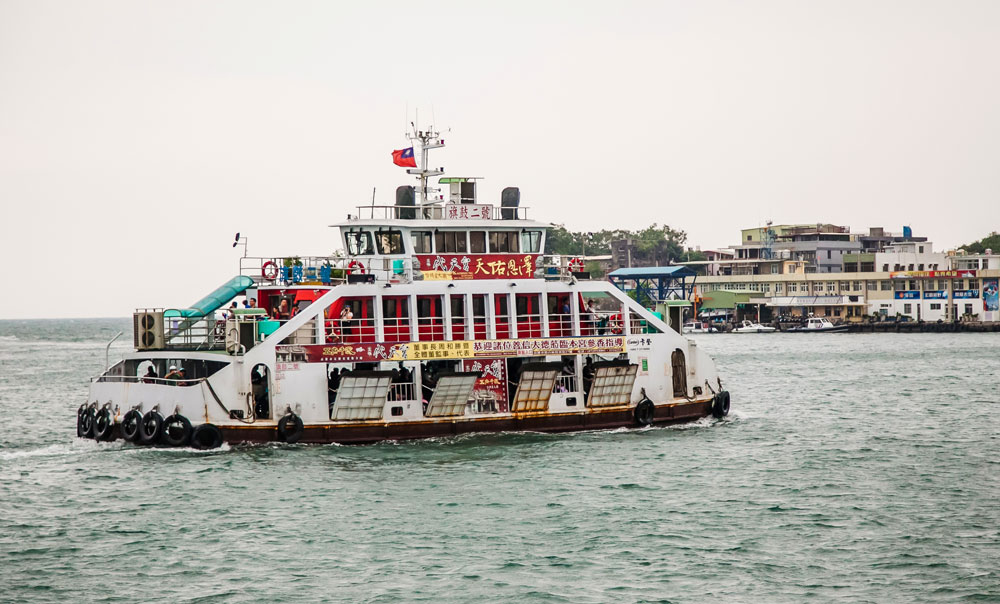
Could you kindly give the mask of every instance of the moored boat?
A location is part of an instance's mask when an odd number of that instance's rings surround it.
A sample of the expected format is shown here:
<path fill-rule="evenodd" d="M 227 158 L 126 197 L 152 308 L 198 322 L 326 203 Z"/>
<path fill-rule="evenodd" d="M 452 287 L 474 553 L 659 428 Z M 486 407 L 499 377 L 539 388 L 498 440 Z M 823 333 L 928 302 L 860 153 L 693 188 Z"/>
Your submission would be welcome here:
<path fill-rule="evenodd" d="M 777 331 L 774 327 L 764 325 L 747 320 L 743 320 L 739 326 L 733 329 L 733 333 L 769 333 Z"/>
<path fill-rule="evenodd" d="M 820 317 L 810 317 L 802 325 L 785 330 L 786 332 L 795 333 L 829 333 L 846 332 L 850 328 L 846 325 L 836 325 L 824 318 Z"/>
<path fill-rule="evenodd" d="M 398 187 L 394 206 L 363 206 L 336 227 L 345 254 L 327 257 L 245 257 L 240 260 L 240 273 L 188 308 L 143 308 L 134 313 L 134 350 L 91 381 L 87 401 L 78 408 L 78 435 L 99 440 L 122 438 L 136 443 L 213 448 L 225 442 L 358 443 L 500 431 L 565 431 L 669 424 L 728 414 L 730 402 L 712 359 L 681 333 L 680 307 L 665 322 L 607 282 L 590 280 L 578 259 L 543 255 L 548 224 L 528 219 L 517 188 L 504 188 L 499 206 L 478 201 L 475 178 L 440 178 L 435 188 L 429 179 L 444 172 L 428 168 L 428 152 L 445 144 L 434 131 L 416 131 L 410 136 L 420 155 L 419 169 L 412 148 L 393 154 L 397 164 L 409 165 L 418 185 Z"/>
<path fill-rule="evenodd" d="M 706 322 L 698 321 L 688 321 L 683 326 L 683 333 L 688 334 L 718 333 L 718 329 L 717 329 Z"/>

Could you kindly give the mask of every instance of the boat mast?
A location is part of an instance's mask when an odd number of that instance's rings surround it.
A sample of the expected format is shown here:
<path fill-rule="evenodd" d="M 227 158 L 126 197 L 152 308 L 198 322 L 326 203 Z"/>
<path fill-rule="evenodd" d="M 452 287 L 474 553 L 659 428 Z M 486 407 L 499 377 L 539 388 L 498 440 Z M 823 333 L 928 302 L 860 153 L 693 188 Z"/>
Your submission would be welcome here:
<path fill-rule="evenodd" d="M 439 137 L 439 133 L 431 127 L 427 130 L 419 130 L 415 124 L 411 122 L 412 131 L 406 134 L 413 147 L 419 143 L 420 151 L 420 160 L 419 167 L 415 169 L 408 169 L 406 173 L 417 175 L 419 182 L 419 204 L 423 206 L 437 201 L 430 198 L 430 193 L 436 193 L 439 189 L 431 189 L 428 185 L 428 178 L 444 174 L 443 166 L 437 169 L 428 169 L 428 162 L 429 150 L 444 147 L 444 140 Z"/>

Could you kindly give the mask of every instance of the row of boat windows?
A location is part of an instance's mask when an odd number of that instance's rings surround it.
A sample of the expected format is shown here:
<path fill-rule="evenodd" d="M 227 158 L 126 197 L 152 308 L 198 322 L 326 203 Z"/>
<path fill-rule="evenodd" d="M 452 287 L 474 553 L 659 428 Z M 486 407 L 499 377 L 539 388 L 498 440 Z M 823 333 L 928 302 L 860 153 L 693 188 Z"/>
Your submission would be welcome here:
<path fill-rule="evenodd" d="M 415 320 L 419 340 L 441 340 L 486 339 L 488 315 L 492 314 L 497 338 L 504 339 L 513 336 L 512 326 L 516 325 L 517 337 L 543 337 L 542 304 L 546 305 L 548 317 L 548 335 L 552 337 L 572 337 L 574 323 L 578 323 L 580 335 L 602 335 L 621 332 L 620 316 L 610 312 L 586 312 L 584 299 L 578 295 L 579 315 L 575 319 L 571 311 L 571 293 L 543 293 L 515 294 L 512 314 L 508 295 L 495 295 L 491 304 L 486 294 L 472 294 L 467 308 L 465 294 L 416 296 L 416 314 L 412 315 L 411 300 L 408 296 L 385 296 L 381 297 L 383 338 L 387 342 L 403 342 L 411 340 L 411 320 Z M 374 340 L 376 334 L 375 297 L 346 297 L 332 304 L 327 314 L 328 326 L 347 342 Z M 444 303 L 450 306 L 452 337 L 446 338 Z M 648 325 L 646 333 L 654 333 L 656 329 Z M 345 306 L 351 310 L 349 316 L 344 311 Z"/>
<path fill-rule="evenodd" d="M 421 254 L 438 253 L 541 253 L 542 241 L 542 230 L 512 231 L 469 231 L 437 230 L 435 231 L 410 231 L 410 237 L 413 253 Z M 406 253 L 403 232 L 396 230 L 380 230 L 376 231 L 354 230 L 346 233 L 346 247 L 349 255 L 374 255 L 376 251 L 380 255 L 401 255 Z"/>
<path fill-rule="evenodd" d="M 868 281 L 787 282 L 713 283 L 702 285 L 703 291 L 740 291 L 769 292 L 773 290 L 774 294 L 793 293 L 841 293 L 869 291 L 896 291 L 915 290 L 934 291 L 948 289 L 951 282 L 953 289 L 979 289 L 979 279 L 944 279 L 934 280 L 916 279 L 910 280 L 898 279 L 896 280 Z"/>

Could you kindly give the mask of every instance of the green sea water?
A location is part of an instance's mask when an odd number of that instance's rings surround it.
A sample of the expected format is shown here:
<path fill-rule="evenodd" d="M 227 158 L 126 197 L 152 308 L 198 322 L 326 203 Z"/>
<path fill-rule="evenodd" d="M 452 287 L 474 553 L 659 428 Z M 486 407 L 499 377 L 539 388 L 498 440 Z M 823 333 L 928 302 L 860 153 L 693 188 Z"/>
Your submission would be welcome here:
<path fill-rule="evenodd" d="M 0 321 L 0 602 L 971 602 L 1000 601 L 1000 334 L 713 334 L 694 337 L 717 360 L 724 384 L 732 393 L 733 413 L 723 421 L 707 419 L 681 427 L 560 434 L 500 434 L 366 446 L 228 446 L 212 452 L 137 448 L 123 443 L 96 443 L 75 438 L 75 409 L 86 397 L 87 378 L 104 368 L 104 345 L 119 330 L 129 330 L 128 320 Z M 112 362 L 130 342 L 112 346 Z"/>

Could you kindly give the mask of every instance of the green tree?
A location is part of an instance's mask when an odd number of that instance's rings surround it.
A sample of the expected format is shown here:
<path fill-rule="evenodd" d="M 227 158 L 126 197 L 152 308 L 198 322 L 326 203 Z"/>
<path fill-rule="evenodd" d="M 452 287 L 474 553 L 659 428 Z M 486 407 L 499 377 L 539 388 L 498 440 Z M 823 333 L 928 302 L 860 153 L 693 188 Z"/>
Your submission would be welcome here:
<path fill-rule="evenodd" d="M 961 249 L 965 249 L 967 253 L 974 254 L 980 254 L 984 253 L 986 249 L 990 249 L 1000 254 L 1000 235 L 995 232 L 978 241 L 966 245 L 960 246 Z"/>

